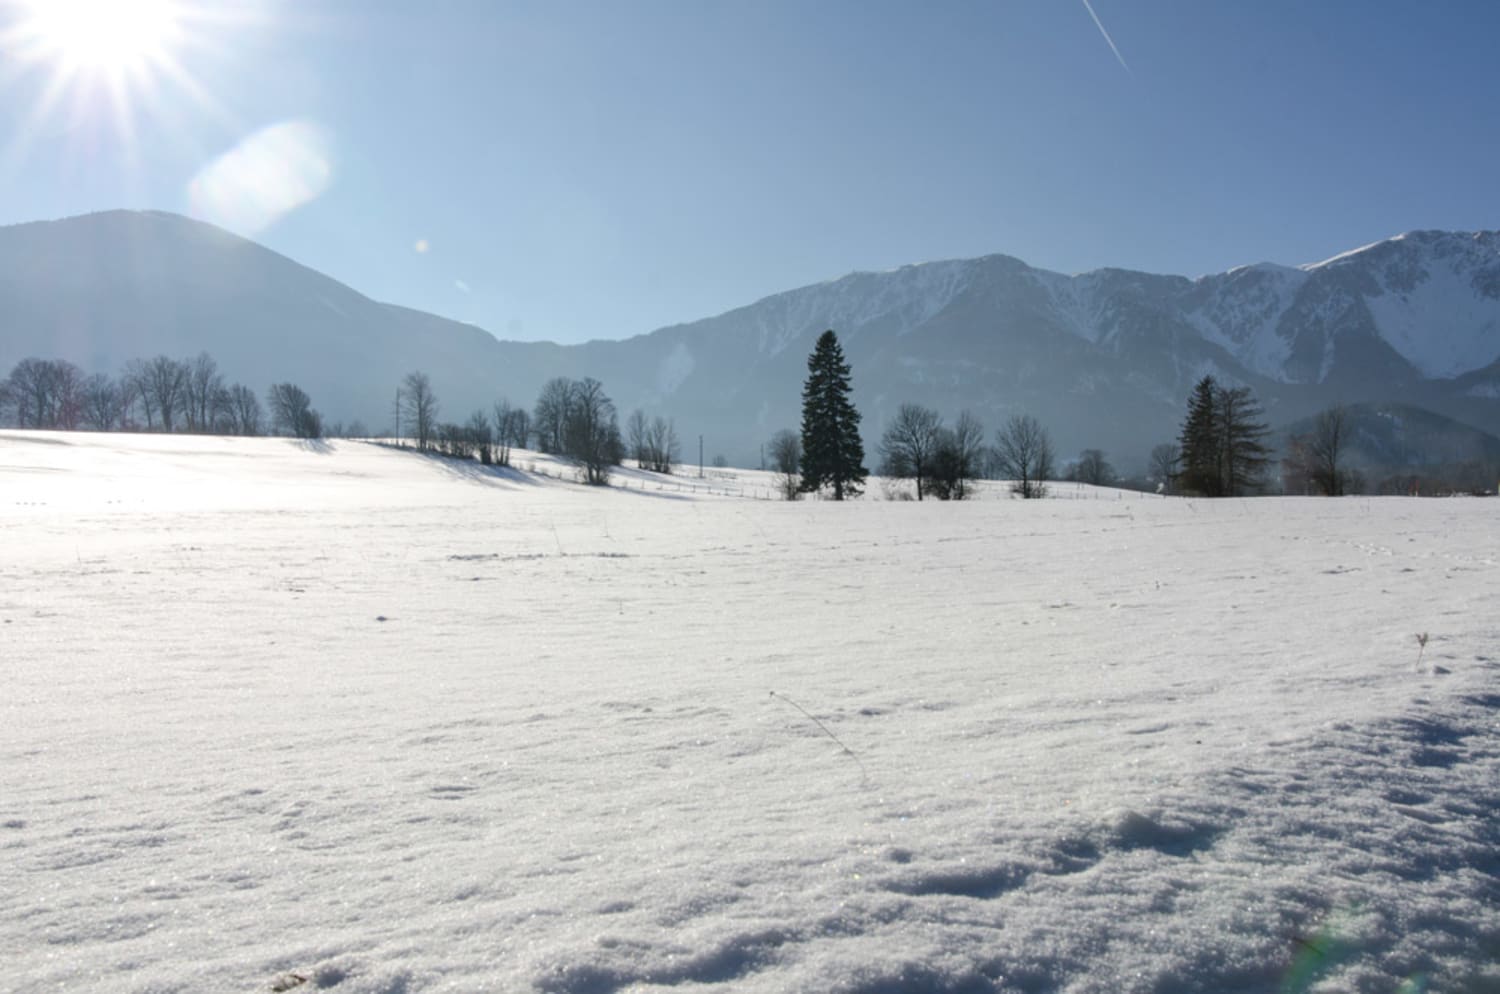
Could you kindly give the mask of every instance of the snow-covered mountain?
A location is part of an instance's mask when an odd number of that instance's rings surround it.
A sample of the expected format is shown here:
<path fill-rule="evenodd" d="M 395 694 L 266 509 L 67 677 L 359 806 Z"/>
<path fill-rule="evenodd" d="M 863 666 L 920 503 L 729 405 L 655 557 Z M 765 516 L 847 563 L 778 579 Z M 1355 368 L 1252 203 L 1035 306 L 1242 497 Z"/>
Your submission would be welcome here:
<path fill-rule="evenodd" d="M 675 367 L 711 371 L 723 392 L 693 399 L 722 409 L 725 429 L 731 418 L 767 413 L 758 429 L 794 422 L 800 365 L 820 330 L 832 326 L 844 341 L 871 436 L 902 401 L 922 401 L 950 415 L 967 406 L 993 425 L 1015 410 L 1036 413 L 1051 427 L 1064 455 L 1086 445 L 1106 447 L 1128 459 L 1174 434 L 1188 389 L 1205 372 L 1254 388 L 1274 422 L 1292 420 L 1334 402 L 1399 401 L 1424 406 L 1495 433 L 1500 423 L 1500 233 L 1418 232 L 1298 269 L 1262 263 L 1196 279 L 1111 269 L 1070 276 L 1033 268 L 1007 255 L 909 266 L 885 273 L 861 273 L 771 297 L 720 316 L 634 340 L 642 350 L 668 347 Z M 677 378 L 675 390 L 691 389 L 691 378 Z"/>
<path fill-rule="evenodd" d="M 1034 413 L 1049 426 L 1064 457 L 1084 445 L 1104 448 L 1125 464 L 1174 434 L 1189 387 L 1206 371 L 1255 389 L 1274 423 L 1294 420 L 1332 402 L 1397 401 L 1425 407 L 1493 433 L 1500 432 L 1500 233 L 1413 232 L 1299 268 L 1263 263 L 1194 279 L 1111 268 L 1068 277 L 1001 255 L 861 273 L 775 295 L 718 316 L 630 338 L 571 346 L 502 342 L 474 327 L 375 301 L 246 240 L 174 214 L 119 212 L 0 229 L 0 371 L 27 355 L 66 357 L 92 370 L 114 371 L 129 357 L 209 351 L 229 377 L 259 388 L 279 379 L 301 383 L 329 417 L 386 425 L 397 381 L 410 368 L 429 372 L 448 416 L 459 419 L 502 396 L 527 403 L 550 375 L 597 376 L 625 412 L 635 407 L 674 416 L 684 438 L 702 433 L 708 453 L 749 461 L 770 432 L 797 424 L 805 358 L 821 330 L 837 329 L 854 370 L 856 396 L 871 441 L 901 402 L 923 402 L 950 416 L 969 407 L 992 427 L 1017 410 Z"/>

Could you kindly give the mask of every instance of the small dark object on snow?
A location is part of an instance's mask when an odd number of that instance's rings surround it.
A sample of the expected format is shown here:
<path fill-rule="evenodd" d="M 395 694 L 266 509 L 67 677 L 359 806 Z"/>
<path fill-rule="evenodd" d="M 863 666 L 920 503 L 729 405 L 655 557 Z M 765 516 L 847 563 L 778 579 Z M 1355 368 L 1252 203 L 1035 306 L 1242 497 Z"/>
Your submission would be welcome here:
<path fill-rule="evenodd" d="M 375 619 L 378 622 L 385 622 L 389 620 L 387 616 L 381 615 L 377 615 Z"/>
<path fill-rule="evenodd" d="M 278 976 L 271 985 L 270 989 L 274 992 L 285 992 L 306 983 L 309 979 L 301 974 L 289 972 Z"/>

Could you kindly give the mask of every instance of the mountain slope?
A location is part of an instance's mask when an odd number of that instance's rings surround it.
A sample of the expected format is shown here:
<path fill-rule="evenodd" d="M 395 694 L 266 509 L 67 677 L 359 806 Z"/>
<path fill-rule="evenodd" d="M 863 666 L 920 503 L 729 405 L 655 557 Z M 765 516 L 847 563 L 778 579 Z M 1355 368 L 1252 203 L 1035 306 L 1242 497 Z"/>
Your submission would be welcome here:
<path fill-rule="evenodd" d="M 1273 422 L 1288 422 L 1335 402 L 1402 401 L 1500 434 L 1500 233 L 1413 232 L 1298 269 L 1265 263 L 1193 279 L 1110 268 L 1069 277 L 999 255 L 856 274 L 772 296 L 724 314 L 627 339 L 571 345 L 501 342 L 478 328 L 373 300 L 246 240 L 172 214 L 119 212 L 0 229 L 0 371 L 27 355 L 66 357 L 91 370 L 115 371 L 130 357 L 209 351 L 229 377 L 260 389 L 279 379 L 302 384 L 327 416 L 384 427 L 400 376 L 414 368 L 429 372 L 448 418 L 459 420 L 503 396 L 528 404 L 548 376 L 601 378 L 623 412 L 638 406 L 674 417 L 684 441 L 702 433 L 707 451 L 750 463 L 772 431 L 797 425 L 806 358 L 818 333 L 834 327 L 845 346 L 868 441 L 877 440 L 885 420 L 903 401 L 929 404 L 948 416 L 970 408 L 992 428 L 1018 410 L 1041 417 L 1065 457 L 1085 445 L 1105 448 L 1124 467 L 1176 432 L 1187 390 L 1205 372 L 1254 388 Z"/>
<path fill-rule="evenodd" d="M 384 418 L 402 373 L 430 362 L 440 366 L 451 390 L 477 393 L 488 389 L 488 370 L 504 361 L 499 343 L 478 328 L 373 301 L 346 286 L 249 241 L 206 224 L 165 213 L 115 211 L 62 221 L 11 226 L 0 230 L 0 370 L 28 355 L 66 358 L 91 371 L 117 372 L 129 358 L 210 352 L 228 377 L 260 391 L 277 381 L 299 382 L 330 417 Z"/>
<path fill-rule="evenodd" d="M 1362 475 L 1367 492 L 1408 493 L 1415 479 L 1423 493 L 1494 490 L 1500 469 L 1500 438 L 1426 410 L 1402 404 L 1345 404 L 1341 464 Z M 1292 438 L 1316 435 L 1315 418 L 1306 418 L 1280 428 L 1272 440 L 1285 453 Z"/>

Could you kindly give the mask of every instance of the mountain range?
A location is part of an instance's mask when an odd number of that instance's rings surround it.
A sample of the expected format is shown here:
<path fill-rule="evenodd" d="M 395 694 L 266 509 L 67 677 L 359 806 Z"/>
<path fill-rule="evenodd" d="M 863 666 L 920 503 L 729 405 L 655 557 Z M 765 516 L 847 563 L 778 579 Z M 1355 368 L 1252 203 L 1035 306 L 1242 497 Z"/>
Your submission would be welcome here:
<path fill-rule="evenodd" d="M 457 421 L 503 397 L 529 405 L 546 378 L 591 375 L 601 380 L 623 413 L 635 408 L 674 417 L 681 437 L 739 464 L 755 464 L 761 442 L 778 429 L 798 425 L 806 357 L 823 329 L 836 329 L 853 370 L 854 393 L 870 446 L 901 402 L 923 403 L 950 417 L 968 408 L 993 429 L 1012 413 L 1033 413 L 1048 427 L 1063 458 L 1083 447 L 1103 448 L 1125 469 L 1177 432 L 1188 391 L 1205 372 L 1252 388 L 1274 424 L 1290 423 L 1332 403 L 1398 402 L 1424 408 L 1490 433 L 1500 435 L 1500 233 L 1411 232 L 1299 268 L 1263 263 L 1196 278 L 1107 269 L 1071 276 L 1038 269 L 1005 254 L 859 273 L 771 296 L 723 314 L 629 338 L 568 346 L 502 341 L 476 327 L 373 299 L 263 247 L 205 223 L 163 212 L 114 211 L 0 228 L 0 373 L 27 356 L 70 359 L 88 371 L 117 372 L 130 358 L 211 353 L 227 377 L 261 390 L 279 380 L 301 384 L 329 420 L 360 420 L 376 432 L 389 425 L 396 386 L 410 369 L 428 372 L 447 417 Z"/>

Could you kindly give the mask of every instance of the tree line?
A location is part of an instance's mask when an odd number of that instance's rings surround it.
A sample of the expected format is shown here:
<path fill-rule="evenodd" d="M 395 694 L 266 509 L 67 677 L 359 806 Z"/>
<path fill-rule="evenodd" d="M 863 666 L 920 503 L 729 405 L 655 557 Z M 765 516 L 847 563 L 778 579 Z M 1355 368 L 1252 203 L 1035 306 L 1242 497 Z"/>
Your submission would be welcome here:
<path fill-rule="evenodd" d="M 911 481 L 916 499 L 962 500 L 973 493 L 973 480 L 982 477 L 1009 479 L 1013 493 L 1028 499 L 1045 496 L 1058 471 L 1050 435 L 1037 419 L 1025 413 L 1013 415 L 986 446 L 983 426 L 972 413 L 964 410 L 950 427 L 936 411 L 918 404 L 902 403 L 881 436 L 879 474 L 891 480 Z M 1160 491 L 1209 497 L 1241 496 L 1265 491 L 1272 461 L 1263 409 L 1248 387 L 1224 385 L 1205 375 L 1191 392 L 1177 442 L 1160 443 L 1151 451 L 1149 475 Z M 784 430 L 771 437 L 769 450 L 780 493 L 789 501 L 807 493 L 826 492 L 834 501 L 858 495 L 867 477 L 858 430 L 860 415 L 851 402 L 850 368 L 831 329 L 821 336 L 807 364 L 801 433 Z M 1346 466 L 1349 431 L 1345 409 L 1337 406 L 1318 415 L 1311 432 L 1291 438 L 1282 476 L 1309 491 L 1337 497 L 1363 485 L 1359 474 Z M 1067 479 L 1098 486 L 1116 485 L 1119 477 L 1101 449 L 1085 448 L 1066 473 Z"/>
<path fill-rule="evenodd" d="M 206 351 L 188 359 L 131 359 L 118 376 L 87 375 L 67 360 L 23 358 L 0 383 L 0 422 L 33 429 L 178 431 L 235 435 L 280 434 L 300 438 L 367 434 L 359 422 L 326 426 L 307 393 L 293 383 L 275 383 L 260 397 L 242 383 L 228 383 Z M 398 385 L 393 413 L 396 438 L 412 438 L 419 450 L 501 466 L 510 466 L 512 448 L 530 448 L 571 459 L 589 484 L 607 484 L 612 468 L 631 458 L 641 469 L 670 474 L 681 453 L 674 421 L 633 410 L 622 432 L 616 407 L 598 379 L 556 377 L 545 382 L 530 410 L 503 398 L 459 423 L 439 421 L 440 404 L 427 374 L 413 370 Z M 950 426 L 930 407 L 902 403 L 877 445 L 880 476 L 913 483 L 915 499 L 962 500 L 972 496 L 977 478 L 1009 479 L 1018 497 L 1042 498 L 1058 475 L 1055 452 L 1045 427 L 1029 414 L 1014 414 L 987 444 L 983 425 L 970 411 L 962 411 Z M 1209 497 L 1238 496 L 1262 491 L 1272 462 L 1263 410 L 1248 387 L 1230 387 L 1206 375 L 1192 389 L 1178 438 L 1151 450 L 1149 474 L 1161 491 Z M 782 430 L 769 439 L 768 450 L 779 493 L 789 501 L 814 492 L 839 500 L 860 496 L 868 477 L 849 367 L 834 331 L 821 334 L 807 362 L 800 431 Z M 1319 414 L 1309 432 L 1291 438 L 1281 469 L 1287 490 L 1336 496 L 1362 489 L 1363 479 L 1346 465 L 1350 430 L 1346 409 L 1336 406 Z M 1085 449 L 1067 472 L 1066 478 L 1094 485 L 1114 485 L 1118 477 L 1101 449 Z M 1383 488 L 1406 487 L 1404 478 Z"/>
<path fill-rule="evenodd" d="M 128 361 L 118 377 L 100 373 L 87 375 L 66 359 L 23 358 L 0 383 L 0 422 L 23 428 L 65 430 L 176 432 L 230 435 L 258 435 L 270 432 L 315 439 L 324 433 L 323 421 L 305 392 L 291 383 L 273 384 L 266 392 L 265 404 L 247 385 L 227 382 L 213 358 L 205 352 L 184 360 L 163 355 Z M 353 434 L 363 430 L 355 423 Z"/>
<path fill-rule="evenodd" d="M 1053 472 L 1053 451 L 1047 432 L 1034 417 L 1015 414 L 997 434 L 993 447 L 985 445 L 983 424 L 969 411 L 962 412 L 950 428 L 936 411 L 914 404 L 903 404 L 881 437 L 879 474 L 893 479 L 914 481 L 916 499 L 962 500 L 974 495 L 973 481 L 987 474 L 1013 479 L 1013 490 L 1024 498 L 1042 497 Z M 862 441 L 858 429 L 861 417 L 852 402 L 851 370 L 834 331 L 829 329 L 820 336 L 808 361 L 808 375 L 803 388 L 803 414 L 800 434 L 785 428 L 770 440 L 771 467 L 777 475 L 779 493 L 792 501 L 804 494 L 826 492 L 834 501 L 859 496 L 867 479 Z"/>
<path fill-rule="evenodd" d="M 590 484 L 607 484 L 612 468 L 632 457 L 641 469 L 670 474 L 681 450 L 674 422 L 660 415 L 650 418 L 639 408 L 631 413 L 622 434 L 617 408 L 598 379 L 558 377 L 546 381 L 530 411 L 501 397 L 488 412 L 476 411 L 463 423 L 439 423 L 440 404 L 427 374 L 414 370 L 403 379 L 397 391 L 395 407 L 395 436 L 412 438 L 419 450 L 463 459 L 478 458 L 481 463 L 510 466 L 512 448 L 528 448 L 569 459 L 579 466 L 582 479 Z"/>

